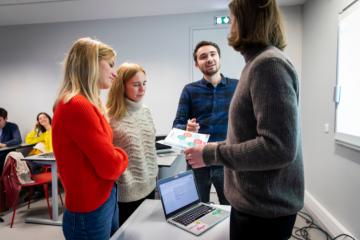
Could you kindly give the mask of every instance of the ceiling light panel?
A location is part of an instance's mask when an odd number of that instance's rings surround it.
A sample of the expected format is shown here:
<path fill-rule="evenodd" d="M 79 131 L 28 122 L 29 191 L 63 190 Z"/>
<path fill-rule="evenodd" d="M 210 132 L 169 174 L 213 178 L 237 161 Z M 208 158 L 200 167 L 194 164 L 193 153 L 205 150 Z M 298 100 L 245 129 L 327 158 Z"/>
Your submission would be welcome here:
<path fill-rule="evenodd" d="M 16 0 L 0 0 L 0 5 L 16 4 L 18 4 L 20 3 Z"/>
<path fill-rule="evenodd" d="M 36 3 L 51 2 L 59 2 L 62 0 L 17 0 L 18 2 L 23 4 L 26 3 Z"/>

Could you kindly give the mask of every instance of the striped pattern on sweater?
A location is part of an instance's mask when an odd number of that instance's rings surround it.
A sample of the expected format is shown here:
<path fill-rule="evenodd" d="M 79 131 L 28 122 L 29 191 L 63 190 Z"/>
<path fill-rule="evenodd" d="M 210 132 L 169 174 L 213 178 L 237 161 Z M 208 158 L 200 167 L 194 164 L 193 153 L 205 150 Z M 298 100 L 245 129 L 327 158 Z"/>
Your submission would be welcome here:
<path fill-rule="evenodd" d="M 118 200 L 120 202 L 129 202 L 136 201 L 145 197 L 154 190 L 156 183 L 156 178 L 158 171 L 155 143 L 155 134 L 156 132 L 153 120 L 150 112 L 148 108 L 140 102 L 134 102 L 127 99 L 128 108 L 128 112 L 124 118 L 120 121 L 115 121 L 110 115 L 110 125 L 114 133 L 113 142 L 114 146 L 123 149 L 127 154 L 129 159 L 129 163 L 127 168 L 117 181 L 119 193 Z"/>

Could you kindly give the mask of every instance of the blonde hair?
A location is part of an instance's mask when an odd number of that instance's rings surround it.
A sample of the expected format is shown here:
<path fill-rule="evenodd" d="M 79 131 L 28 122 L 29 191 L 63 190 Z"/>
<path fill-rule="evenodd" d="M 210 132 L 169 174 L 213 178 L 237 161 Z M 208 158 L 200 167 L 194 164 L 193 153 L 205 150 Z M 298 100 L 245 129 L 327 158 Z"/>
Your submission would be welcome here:
<path fill-rule="evenodd" d="M 128 110 L 126 101 L 125 90 L 125 83 L 133 77 L 140 71 L 146 74 L 144 70 L 140 65 L 133 63 L 124 63 L 120 65 L 116 71 L 118 76 L 112 84 L 110 89 L 108 93 L 108 99 L 106 104 L 108 115 L 115 119 L 117 122 L 124 118 Z"/>
<path fill-rule="evenodd" d="M 109 60 L 114 58 L 116 54 L 113 49 L 100 41 L 89 38 L 83 38 L 76 41 L 70 49 L 63 63 L 64 69 L 64 76 L 59 90 L 58 95 L 53 107 L 53 112 L 60 101 L 68 102 L 75 96 L 80 93 L 94 105 L 97 107 L 100 113 L 104 115 L 106 111 L 105 107 L 100 98 L 100 88 L 101 80 L 99 76 L 99 61 L 103 59 Z"/>
<path fill-rule="evenodd" d="M 284 23 L 281 16 L 279 8 L 275 0 L 232 0 L 229 5 L 230 10 L 236 19 L 236 23 L 235 31 L 230 33 L 228 40 L 228 44 L 234 48 L 234 50 L 239 51 L 252 47 L 268 46 L 272 45 L 283 51 L 286 46 L 286 40 L 285 36 Z"/>

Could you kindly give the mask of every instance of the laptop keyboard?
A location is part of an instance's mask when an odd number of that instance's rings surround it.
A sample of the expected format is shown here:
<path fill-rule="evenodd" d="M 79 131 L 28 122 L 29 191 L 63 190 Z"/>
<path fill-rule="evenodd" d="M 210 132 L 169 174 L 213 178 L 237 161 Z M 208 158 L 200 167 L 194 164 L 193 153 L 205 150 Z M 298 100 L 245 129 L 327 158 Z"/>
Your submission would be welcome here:
<path fill-rule="evenodd" d="M 205 215 L 215 210 L 216 208 L 201 204 L 194 208 L 172 219 L 174 221 L 186 226 Z"/>

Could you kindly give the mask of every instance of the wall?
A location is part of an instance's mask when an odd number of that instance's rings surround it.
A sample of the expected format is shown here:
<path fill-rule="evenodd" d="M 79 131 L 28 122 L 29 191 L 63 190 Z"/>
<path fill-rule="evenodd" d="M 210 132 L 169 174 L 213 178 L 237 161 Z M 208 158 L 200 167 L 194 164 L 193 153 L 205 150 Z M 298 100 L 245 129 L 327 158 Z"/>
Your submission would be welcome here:
<path fill-rule="evenodd" d="M 303 7 L 303 31 L 302 64 L 302 87 L 301 91 L 303 144 L 306 186 L 307 191 L 334 217 L 350 232 L 356 237 L 360 239 L 360 209 L 359 205 L 360 199 L 359 185 L 360 181 L 360 152 L 338 145 L 334 143 L 334 127 L 335 105 L 332 100 L 336 77 L 337 32 L 338 12 L 353 1 L 351 0 L 308 0 Z M 329 123 L 332 131 L 324 133 L 324 123 Z"/>
<path fill-rule="evenodd" d="M 189 27 L 196 25 L 208 25 L 212 23 L 213 16 L 226 14 L 226 12 L 217 12 L 215 13 L 187 14 L 151 17 L 131 18 L 61 23 L 0 27 L 0 79 L 2 92 L 0 96 L 0 105 L 9 111 L 9 120 L 17 123 L 20 127 L 23 139 L 33 127 L 37 113 L 41 111 L 52 113 L 52 107 L 61 78 L 61 63 L 73 42 L 82 37 L 95 37 L 114 48 L 117 52 L 116 67 L 125 61 L 136 62 L 143 66 L 147 74 L 147 92 L 144 102 L 150 109 L 155 122 L 158 134 L 165 134 L 171 129 L 173 120 L 175 116 L 179 97 L 184 85 L 189 83 Z M 107 91 L 102 91 L 102 99 L 106 101 Z"/>
<path fill-rule="evenodd" d="M 9 121 L 18 123 L 24 142 L 27 133 L 34 127 L 36 117 L 38 113 L 43 111 L 52 115 L 52 108 L 61 79 L 62 71 L 61 63 L 73 42 L 82 37 L 95 37 L 114 48 L 117 52 L 116 68 L 125 61 L 136 62 L 143 66 L 147 74 L 147 91 L 144 102 L 150 109 L 155 123 L 158 134 L 167 134 L 171 129 L 173 120 L 176 114 L 179 97 L 184 85 L 190 82 L 189 75 L 189 65 L 190 27 L 209 26 L 213 24 L 214 16 L 227 15 L 228 11 L 215 12 L 117 19 L 45 24 L 25 25 L 0 27 L 0 106 L 8 110 L 9 114 Z M 288 46 L 285 51 L 293 61 L 299 73 L 301 72 L 301 49 L 300 6 L 281 8 L 287 26 Z M 175 164 L 174 169 L 164 169 L 165 175 L 170 175 L 175 171 L 185 170 L 185 160 Z M 107 90 L 102 92 L 102 100 L 106 101 Z"/>

